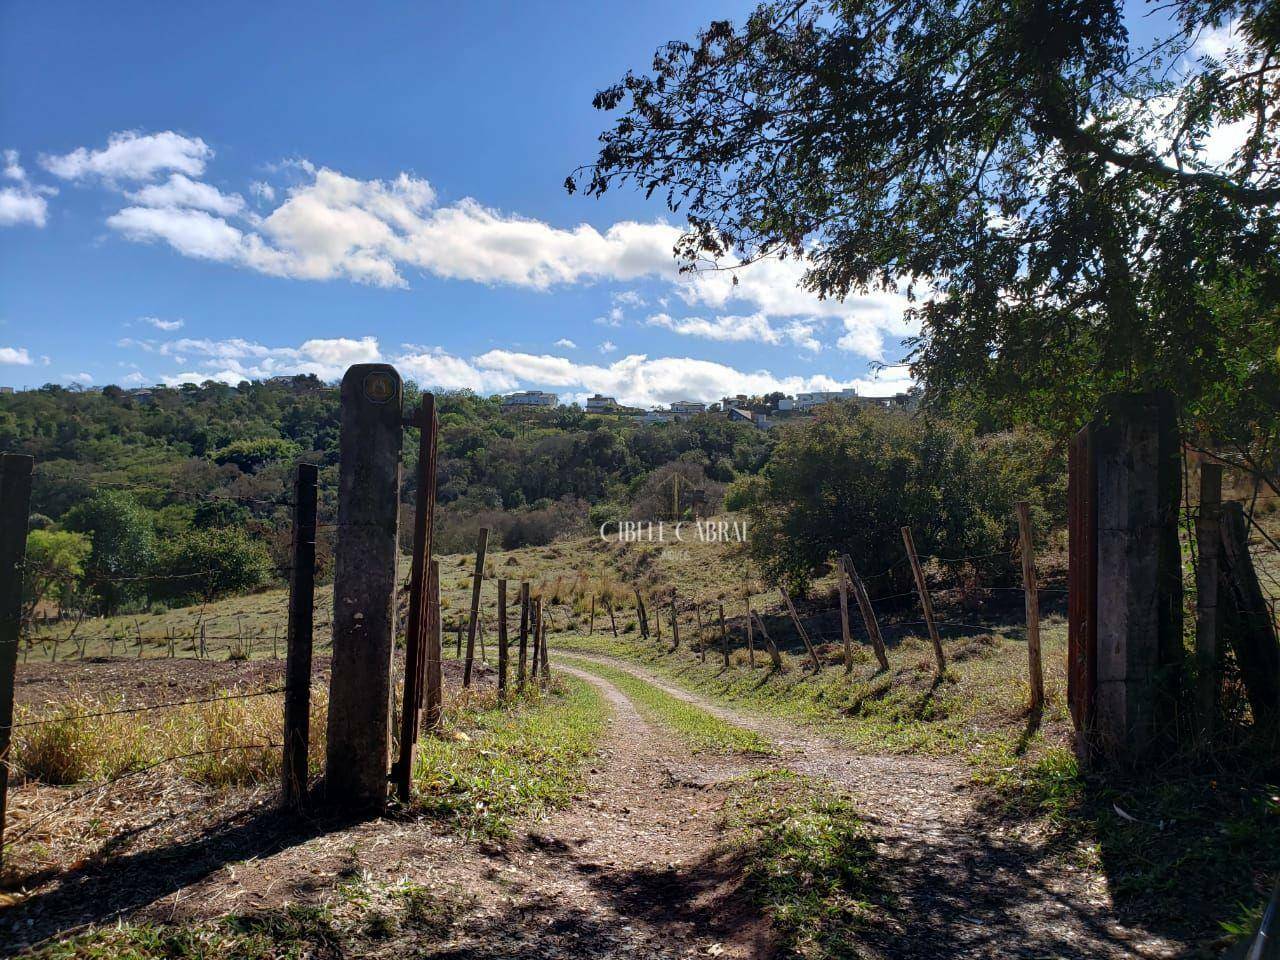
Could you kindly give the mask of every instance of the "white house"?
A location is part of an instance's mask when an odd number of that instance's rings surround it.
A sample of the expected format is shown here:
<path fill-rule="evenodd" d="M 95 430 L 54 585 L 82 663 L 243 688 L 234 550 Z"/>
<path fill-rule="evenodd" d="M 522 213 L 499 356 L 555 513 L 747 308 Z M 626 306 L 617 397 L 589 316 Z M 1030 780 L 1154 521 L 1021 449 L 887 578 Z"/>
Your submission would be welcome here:
<path fill-rule="evenodd" d="M 706 411 L 706 404 L 701 402 L 685 400 L 680 401 L 676 401 L 671 404 L 671 414 L 679 416 L 688 416 L 705 413 Z"/>
<path fill-rule="evenodd" d="M 585 408 L 586 412 L 591 413 L 608 413 L 615 412 L 619 405 L 615 398 L 596 394 L 588 398 Z"/>
<path fill-rule="evenodd" d="M 558 395 L 553 393 L 531 390 L 514 393 L 504 397 L 501 404 L 502 409 L 540 407 L 555 407 L 558 401 Z"/>

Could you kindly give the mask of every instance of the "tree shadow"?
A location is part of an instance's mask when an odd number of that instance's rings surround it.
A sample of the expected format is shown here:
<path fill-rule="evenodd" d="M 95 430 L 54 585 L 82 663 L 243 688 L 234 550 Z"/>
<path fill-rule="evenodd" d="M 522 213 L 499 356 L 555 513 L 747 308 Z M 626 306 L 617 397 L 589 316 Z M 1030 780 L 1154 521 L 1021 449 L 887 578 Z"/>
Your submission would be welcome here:
<path fill-rule="evenodd" d="M 260 805 L 230 813 L 185 840 L 123 854 L 115 854 L 129 839 L 149 828 L 132 829 L 113 838 L 102 851 L 68 870 L 44 874 L 44 882 L 56 878 L 56 886 L 27 898 L 7 911 L 6 921 L 16 936 L 9 946 L 16 950 L 87 926 L 107 923 L 204 879 L 231 862 L 272 855 L 322 835 L 347 828 L 367 818 L 351 814 L 335 814 L 316 819 Z"/>

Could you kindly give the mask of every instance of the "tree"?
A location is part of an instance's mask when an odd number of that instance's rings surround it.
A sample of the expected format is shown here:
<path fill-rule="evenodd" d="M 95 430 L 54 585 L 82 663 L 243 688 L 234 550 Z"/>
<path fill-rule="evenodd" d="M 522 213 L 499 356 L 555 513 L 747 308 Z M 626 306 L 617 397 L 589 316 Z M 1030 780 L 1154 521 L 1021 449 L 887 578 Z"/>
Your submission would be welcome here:
<path fill-rule="evenodd" d="M 962 424 L 926 415 L 826 404 L 811 421 L 785 428 L 762 474 L 736 484 L 727 501 L 729 508 L 745 510 L 750 520 L 752 556 L 770 578 L 800 589 L 836 554 L 848 553 L 874 593 L 899 593 L 910 589 L 911 568 L 902 562 L 900 527 L 911 526 L 920 556 L 981 557 L 974 565 L 989 575 L 1008 574 L 1016 532 L 1012 506 L 1019 499 L 1029 499 L 1040 512 L 1047 499 L 1042 474 L 1060 480 L 1062 463 L 1048 464 L 1046 441 L 1025 435 L 978 439 Z"/>
<path fill-rule="evenodd" d="M 26 547 L 22 605 L 22 618 L 24 623 L 31 620 L 37 608 L 47 599 L 55 599 L 64 610 L 72 602 L 92 549 L 92 541 L 82 533 L 36 529 L 28 533 Z"/>
<path fill-rule="evenodd" d="M 268 548 L 239 527 L 211 530 L 194 530 L 164 542 L 158 551 L 157 568 L 164 571 L 166 579 L 157 581 L 152 591 L 153 598 L 173 602 L 200 602 L 250 590 L 264 584 L 271 576 L 272 566 Z"/>
<path fill-rule="evenodd" d="M 1262 0 L 1177 0 L 1149 11 L 1169 27 L 1158 43 L 1139 49 L 1126 34 L 1120 0 L 997 2 L 993 0 L 770 0 L 739 27 L 715 21 L 693 43 L 673 42 L 657 50 L 650 73 L 632 74 L 596 95 L 596 107 L 622 113 L 602 137 L 598 160 L 570 177 L 566 186 L 599 195 L 622 183 L 659 195 L 688 218 L 689 230 L 677 247 L 686 267 L 736 258 L 799 257 L 806 261 L 805 285 L 826 297 L 870 287 L 902 288 L 914 298 L 911 314 L 922 326 L 908 357 L 934 397 L 977 396 L 1007 418 L 1036 419 L 1065 431 L 1090 414 L 1101 392 L 1168 387 L 1180 395 L 1189 419 L 1218 434 L 1250 429 L 1214 398 L 1221 383 L 1273 398 L 1280 392 L 1280 256 L 1277 243 L 1280 172 L 1280 11 Z M 1225 158 L 1206 148 L 1212 139 L 1242 128 L 1238 145 Z M 1222 34 L 1235 27 L 1227 54 L 1198 43 L 1208 33 Z M 1246 309 L 1222 309 L 1227 297 Z"/>
<path fill-rule="evenodd" d="M 87 534 L 93 542 L 85 578 L 87 583 L 101 599 L 108 615 L 121 605 L 144 596 L 145 577 L 152 571 L 156 549 L 153 515 L 125 492 L 107 490 L 68 511 L 65 525 L 72 530 Z"/>
<path fill-rule="evenodd" d="M 212 455 L 212 459 L 219 464 L 233 464 L 246 473 L 253 472 L 270 463 L 295 459 L 301 452 L 301 448 L 294 442 L 279 438 L 259 438 L 253 439 L 236 440 L 217 450 Z"/>

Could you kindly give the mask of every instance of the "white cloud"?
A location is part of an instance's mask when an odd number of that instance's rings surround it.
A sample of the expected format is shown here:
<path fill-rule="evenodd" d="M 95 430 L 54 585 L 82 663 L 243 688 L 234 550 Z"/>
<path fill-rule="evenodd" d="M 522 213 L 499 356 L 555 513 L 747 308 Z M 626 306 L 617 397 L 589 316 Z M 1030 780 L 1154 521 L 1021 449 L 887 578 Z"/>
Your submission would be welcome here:
<path fill-rule="evenodd" d="M 201 138 L 192 138 L 170 131 L 145 136 L 131 130 L 110 135 L 106 148 L 92 150 L 82 147 L 62 155 L 41 155 L 40 162 L 45 169 L 62 179 L 77 180 L 96 178 L 109 182 L 124 180 L 144 181 L 152 179 L 159 173 L 172 171 L 196 178 L 203 174 L 206 162 L 214 152 Z"/>
<path fill-rule="evenodd" d="M 424 387 L 442 389 L 471 389 L 483 394 L 514 390 L 518 384 L 517 379 L 509 373 L 498 369 L 482 369 L 467 360 L 454 356 L 437 348 L 415 354 L 405 355 L 395 358 L 394 363 L 402 375 L 414 380 Z"/>
<path fill-rule="evenodd" d="M 609 340 L 605 340 L 598 347 L 600 353 L 605 354 L 616 351 L 618 346 Z"/>
<path fill-rule="evenodd" d="M 147 379 L 140 371 L 134 371 L 121 378 L 121 384 L 133 386 L 141 385 L 145 383 Z"/>
<path fill-rule="evenodd" d="M 757 342 L 769 344 L 782 343 L 782 335 L 772 327 L 767 317 L 762 314 L 755 314 L 747 316 L 721 316 L 711 320 L 695 317 L 675 319 L 666 313 L 658 313 L 648 317 L 645 324 L 667 329 L 678 334 L 725 342 Z"/>
<path fill-rule="evenodd" d="M 72 374 L 65 374 L 64 377 L 67 381 L 88 385 L 93 383 L 94 379 L 92 375 L 86 372 L 81 372 Z"/>
<path fill-rule="evenodd" d="M 275 188 L 270 184 L 264 181 L 255 181 L 250 184 L 250 192 L 254 197 L 260 201 L 268 203 L 274 201 L 276 194 Z"/>
<path fill-rule="evenodd" d="M 603 393 L 616 397 L 623 403 L 640 406 L 662 405 L 680 399 L 717 400 L 726 395 L 742 392 L 753 394 L 855 388 L 864 395 L 888 395 L 908 389 L 913 383 L 903 371 L 888 371 L 880 378 L 839 380 L 826 375 L 803 376 L 777 376 L 766 370 L 742 371 L 721 363 L 685 357 L 649 358 L 642 354 L 628 355 L 606 366 L 576 363 L 561 357 L 492 350 L 474 359 L 474 365 L 482 371 L 504 373 L 521 385 L 535 385 Z"/>
<path fill-rule="evenodd" d="M 31 365 L 33 362 L 26 348 L 0 347 L 0 364 L 11 365 Z"/>
<path fill-rule="evenodd" d="M 310 339 L 297 347 L 272 347 L 242 338 L 220 340 L 185 338 L 159 343 L 126 339 L 119 342 L 122 347 L 135 347 L 170 358 L 176 363 L 186 364 L 189 358 L 196 357 L 195 369 L 162 378 L 165 383 L 198 382 L 213 380 L 232 383 L 248 379 L 263 379 L 280 375 L 313 374 L 325 381 L 338 379 L 350 365 L 382 359 L 376 337 Z"/>
<path fill-rule="evenodd" d="M 249 240 L 244 233 L 222 219 L 200 210 L 139 207 L 127 207 L 107 218 L 107 225 L 132 239 L 144 242 L 164 240 L 180 253 L 188 257 L 226 262 L 243 261 L 247 255 Z"/>
<path fill-rule="evenodd" d="M 155 317 L 141 317 L 140 321 L 148 324 L 159 330 L 166 332 L 172 332 L 184 327 L 185 321 L 181 319 L 167 320 Z"/>
<path fill-rule="evenodd" d="M 43 228 L 47 222 L 48 205 L 45 198 L 24 187 L 6 187 L 0 190 L 0 226 L 9 226 L 27 224 Z"/>
<path fill-rule="evenodd" d="M 563 338 L 556 340 L 554 345 L 567 349 L 577 349 L 577 345 L 573 340 L 566 338 Z"/>
<path fill-rule="evenodd" d="M 181 174 L 172 174 L 165 183 L 148 185 L 135 192 L 126 194 L 130 200 L 147 207 L 182 207 L 198 209 L 225 216 L 232 216 L 242 211 L 245 205 L 243 198 L 235 194 L 224 194 L 211 185 L 193 180 Z"/>
<path fill-rule="evenodd" d="M 20 155 L 17 150 L 7 149 L 3 153 L 3 176 L 8 179 L 23 183 L 27 181 L 27 174 L 20 162 Z"/>

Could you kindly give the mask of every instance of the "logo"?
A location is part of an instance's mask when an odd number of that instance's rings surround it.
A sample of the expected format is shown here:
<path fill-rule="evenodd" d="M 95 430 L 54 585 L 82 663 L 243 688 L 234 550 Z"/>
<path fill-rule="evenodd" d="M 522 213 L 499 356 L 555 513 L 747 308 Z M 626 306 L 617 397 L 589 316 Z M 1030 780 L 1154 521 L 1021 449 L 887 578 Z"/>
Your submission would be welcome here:
<path fill-rule="evenodd" d="M 600 526 L 599 534 L 603 542 L 636 543 L 746 543 L 748 539 L 747 521 L 699 520 L 691 521 L 643 521 L 625 520 L 607 521 Z"/>

